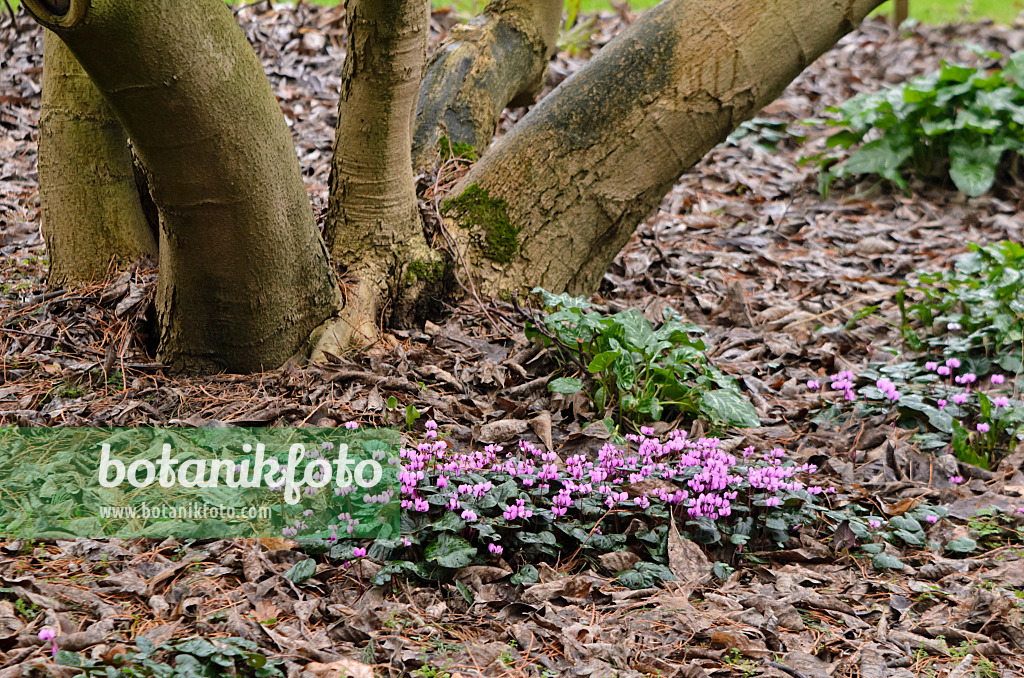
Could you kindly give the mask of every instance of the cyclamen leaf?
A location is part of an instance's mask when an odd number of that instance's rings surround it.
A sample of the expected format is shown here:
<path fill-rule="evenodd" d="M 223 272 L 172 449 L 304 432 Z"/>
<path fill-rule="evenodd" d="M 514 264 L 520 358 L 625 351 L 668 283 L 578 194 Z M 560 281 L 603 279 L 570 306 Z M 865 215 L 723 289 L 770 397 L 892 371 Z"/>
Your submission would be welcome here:
<path fill-rule="evenodd" d="M 306 558 L 294 564 L 284 575 L 296 584 L 301 583 L 309 579 L 315 574 L 316 568 L 316 562 L 311 558 Z"/>
<path fill-rule="evenodd" d="M 904 569 L 904 564 L 898 557 L 885 553 L 879 553 L 872 558 L 872 564 L 875 568 L 880 570 L 885 569 L 901 570 Z"/>
<path fill-rule="evenodd" d="M 425 558 L 429 561 L 436 561 L 440 566 L 453 569 L 465 567 L 471 564 L 476 556 L 477 550 L 464 538 L 445 533 L 438 536 L 425 550 Z"/>
<path fill-rule="evenodd" d="M 968 553 L 977 550 L 977 544 L 975 540 L 967 537 L 962 537 L 949 541 L 946 545 L 947 550 L 959 553 Z"/>
<path fill-rule="evenodd" d="M 995 181 L 997 169 L 1003 153 L 1002 147 L 975 145 L 964 142 L 950 145 L 951 166 L 949 174 L 957 188 L 970 197 L 976 197 L 982 195 L 990 190 Z"/>

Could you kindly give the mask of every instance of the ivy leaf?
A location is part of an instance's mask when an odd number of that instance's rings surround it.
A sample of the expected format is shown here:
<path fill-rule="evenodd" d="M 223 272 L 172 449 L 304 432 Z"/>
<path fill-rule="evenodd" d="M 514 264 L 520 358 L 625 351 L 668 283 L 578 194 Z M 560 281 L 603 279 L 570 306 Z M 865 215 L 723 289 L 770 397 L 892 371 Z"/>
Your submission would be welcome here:
<path fill-rule="evenodd" d="M 717 389 L 703 393 L 701 400 L 701 410 L 715 420 L 735 427 L 760 427 L 760 421 L 756 411 L 751 403 L 734 391 L 723 389 Z"/>
<path fill-rule="evenodd" d="M 464 538 L 446 533 L 440 535 L 425 549 L 425 560 L 437 562 L 442 567 L 454 569 L 468 566 L 472 563 L 477 553 L 476 549 Z"/>
<path fill-rule="evenodd" d="M 581 379 L 564 377 L 555 379 L 548 383 L 548 391 L 550 392 L 569 395 L 578 392 L 584 388 Z"/>

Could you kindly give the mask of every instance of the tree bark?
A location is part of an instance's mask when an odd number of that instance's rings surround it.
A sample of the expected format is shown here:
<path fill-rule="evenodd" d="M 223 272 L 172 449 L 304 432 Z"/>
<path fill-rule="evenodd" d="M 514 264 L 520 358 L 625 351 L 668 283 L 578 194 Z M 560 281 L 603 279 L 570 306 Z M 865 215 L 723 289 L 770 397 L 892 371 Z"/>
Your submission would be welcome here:
<path fill-rule="evenodd" d="M 448 225 L 474 272 L 478 290 L 485 295 L 502 296 L 538 285 L 554 291 L 592 292 L 639 222 L 652 213 L 679 176 L 744 121 L 773 100 L 808 65 L 854 27 L 882 0 L 771 0 L 665 0 L 635 22 L 539 104 L 461 179 L 444 205 Z"/>
<path fill-rule="evenodd" d="M 909 0 L 893 0 L 892 28 L 899 29 L 902 24 L 906 21 L 909 15 Z"/>
<path fill-rule="evenodd" d="M 482 155 L 491 143 L 501 113 L 509 105 L 529 105 L 542 88 L 547 66 L 555 50 L 564 0 L 493 0 L 479 17 L 468 25 L 454 27 L 450 36 L 431 59 L 421 86 L 416 118 L 413 153 L 414 168 L 430 168 L 439 151 L 471 147 L 477 156 Z"/>
<path fill-rule="evenodd" d="M 404 298 L 399 287 L 424 283 L 416 273 L 436 269 L 438 257 L 426 243 L 419 214 L 410 152 L 414 111 L 426 57 L 430 12 L 429 0 L 347 0 L 346 17 L 349 37 L 344 67 L 331 176 L 327 233 L 332 253 L 354 283 L 346 288 L 346 316 L 351 322 L 351 337 L 340 337 L 343 343 L 371 341 L 375 335 L 384 300 Z"/>
<path fill-rule="evenodd" d="M 61 286 L 89 282 L 103 278 L 112 267 L 123 268 L 142 257 L 157 255 L 156 240 L 142 210 L 127 138 L 120 122 L 71 53 L 59 38 L 48 31 L 44 37 L 44 64 L 38 147 L 38 167 L 42 229 L 50 262 L 49 283 Z"/>
<path fill-rule="evenodd" d="M 118 116 L 145 167 L 161 224 L 157 302 L 161 331 L 158 358 L 173 369 L 250 372 L 279 367 L 340 310 L 341 298 L 325 247 L 315 224 L 290 134 L 261 65 L 225 3 L 219 0 L 70 0 L 65 11 L 54 12 L 55 0 L 24 0 L 28 10 L 64 40 Z"/>

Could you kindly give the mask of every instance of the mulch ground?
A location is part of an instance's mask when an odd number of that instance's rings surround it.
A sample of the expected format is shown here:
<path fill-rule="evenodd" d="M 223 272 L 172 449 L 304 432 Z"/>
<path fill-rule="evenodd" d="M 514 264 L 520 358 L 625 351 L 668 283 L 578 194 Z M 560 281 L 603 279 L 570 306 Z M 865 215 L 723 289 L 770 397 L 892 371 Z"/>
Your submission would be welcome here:
<path fill-rule="evenodd" d="M 381 674 L 628 676 L 787 676 L 798 678 L 1024 675 L 1021 550 L 1007 546 L 971 558 L 947 559 L 927 551 L 900 553 L 907 567 L 898 573 L 874 571 L 864 560 L 837 555 L 810 533 L 798 547 L 764 555 L 764 564 L 740 563 L 727 581 L 698 589 L 627 590 L 603 572 L 544 567 L 540 584 L 513 587 L 505 572 L 471 570 L 460 575 L 475 599 L 471 606 L 453 585 L 376 587 L 366 585 L 367 572 L 323 561 L 314 577 L 296 586 L 282 575 L 303 554 L 287 541 L 10 542 L 0 550 L 0 678 L 38 670 L 59 674 L 35 635 L 43 624 L 62 629 L 62 647 L 101 655 L 106 647 L 142 634 L 156 641 L 190 635 L 246 637 L 285 662 L 289 675 L 336 676 Z M 944 59 L 974 61 L 968 42 L 1006 53 L 1024 48 L 1024 31 L 986 25 L 915 29 L 901 35 L 872 20 L 815 63 L 759 117 L 790 123 L 810 138 L 765 149 L 752 136 L 717 148 L 682 179 L 619 255 L 595 299 L 606 311 L 636 306 L 654 321 L 669 306 L 708 330 L 709 355 L 720 368 L 740 378 L 764 424 L 723 441 L 723 447 L 784 446 L 798 459 L 822 460 L 824 482 L 838 486 L 837 502 L 868 502 L 890 514 L 911 499 L 949 506 L 955 520 L 934 529 L 966 532 L 965 521 L 977 507 L 1024 505 L 1023 452 L 953 488 L 941 473 L 910 464 L 914 444 L 880 420 L 853 431 L 816 431 L 807 420 L 815 401 L 802 385 L 808 379 L 859 366 L 900 345 L 894 293 L 912 271 L 942 269 L 969 244 L 1022 239 L 1024 185 L 1006 181 L 987 196 L 968 200 L 950 188 L 915 184 L 912 198 L 871 182 L 843 185 L 822 201 L 814 168 L 799 161 L 823 148 L 826 129 L 796 125 L 853 95 L 931 71 Z M 22 426 L 220 426 L 337 425 L 348 420 L 400 426 L 405 411 L 386 409 L 389 395 L 435 419 L 456 444 L 505 441 L 510 430 L 569 454 L 597 450 L 607 435 L 586 425 L 599 416 L 582 399 L 553 398 L 544 387 L 554 362 L 526 342 L 520 316 L 501 303 L 468 302 L 434 325 L 389 333 L 385 347 L 315 365 L 260 374 L 193 378 L 168 375 L 153 358 L 151 317 L 156 272 L 143 265 L 104 283 L 73 290 L 49 289 L 39 223 L 35 154 L 43 34 L 22 14 L 0 27 L 0 423 Z M 306 7 L 271 10 L 263 5 L 237 14 L 267 70 L 292 129 L 311 199 L 319 213 L 324 207 L 344 43 L 342 9 Z M 632 17 L 626 10 L 599 18 L 591 50 L 598 50 Z M 550 87 L 580 67 L 588 56 L 560 54 L 551 66 Z M 451 14 L 437 13 L 432 26 L 435 45 L 454 22 Z M 878 305 L 877 313 L 848 326 L 862 308 Z M 524 112 L 507 114 L 505 130 Z"/>

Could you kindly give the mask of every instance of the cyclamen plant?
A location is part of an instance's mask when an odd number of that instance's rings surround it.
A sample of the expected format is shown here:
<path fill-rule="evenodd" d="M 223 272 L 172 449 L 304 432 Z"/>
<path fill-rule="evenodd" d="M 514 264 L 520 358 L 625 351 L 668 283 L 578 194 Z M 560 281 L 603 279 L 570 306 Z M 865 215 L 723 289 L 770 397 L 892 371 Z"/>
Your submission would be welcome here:
<path fill-rule="evenodd" d="M 389 563 L 375 579 L 381 583 L 397 572 L 406 571 L 424 578 L 438 578 L 447 570 L 503 558 L 523 564 L 581 555 L 586 559 L 629 547 L 646 553 L 650 561 L 665 562 L 669 512 L 674 513 L 681 530 L 704 544 L 733 543 L 740 551 L 749 540 L 786 542 L 795 526 L 806 520 L 817 496 L 830 491 L 801 481 L 798 475 L 817 471 L 812 464 L 797 465 L 779 448 L 758 455 L 751 446 L 737 456 L 722 449 L 718 438 L 689 439 L 684 431 L 673 431 L 664 439 L 655 438 L 653 429 L 642 427 L 640 435 L 630 434 L 618 444 L 606 443 L 592 460 L 579 454 L 560 461 L 556 453 L 523 441 L 508 450 L 492 444 L 482 450 L 459 451 L 439 435 L 436 423 L 428 420 L 424 436 L 417 446 L 401 449 L 402 538 L 376 539 L 365 554 Z"/>
<path fill-rule="evenodd" d="M 824 405 L 831 400 L 833 414 L 858 406 L 868 409 L 897 409 L 901 420 L 911 420 L 915 423 L 927 422 L 933 432 L 918 437 L 922 447 L 949 450 L 962 461 L 985 468 L 1016 440 L 1024 435 L 1024 406 L 1019 399 L 1013 398 L 1013 379 L 999 373 L 991 373 L 986 380 L 981 378 L 955 356 L 941 361 L 925 361 L 923 372 L 913 362 L 881 368 L 884 376 L 870 370 L 859 376 L 846 369 L 826 380 L 830 389 L 824 388 L 821 380 L 813 379 L 806 382 L 808 390 L 820 392 L 823 409 L 819 422 L 830 412 Z M 859 389 L 861 401 L 855 391 L 857 381 L 868 383 Z M 953 484 L 964 481 L 958 475 L 949 479 Z M 900 381 L 899 386 L 890 376 Z"/>

